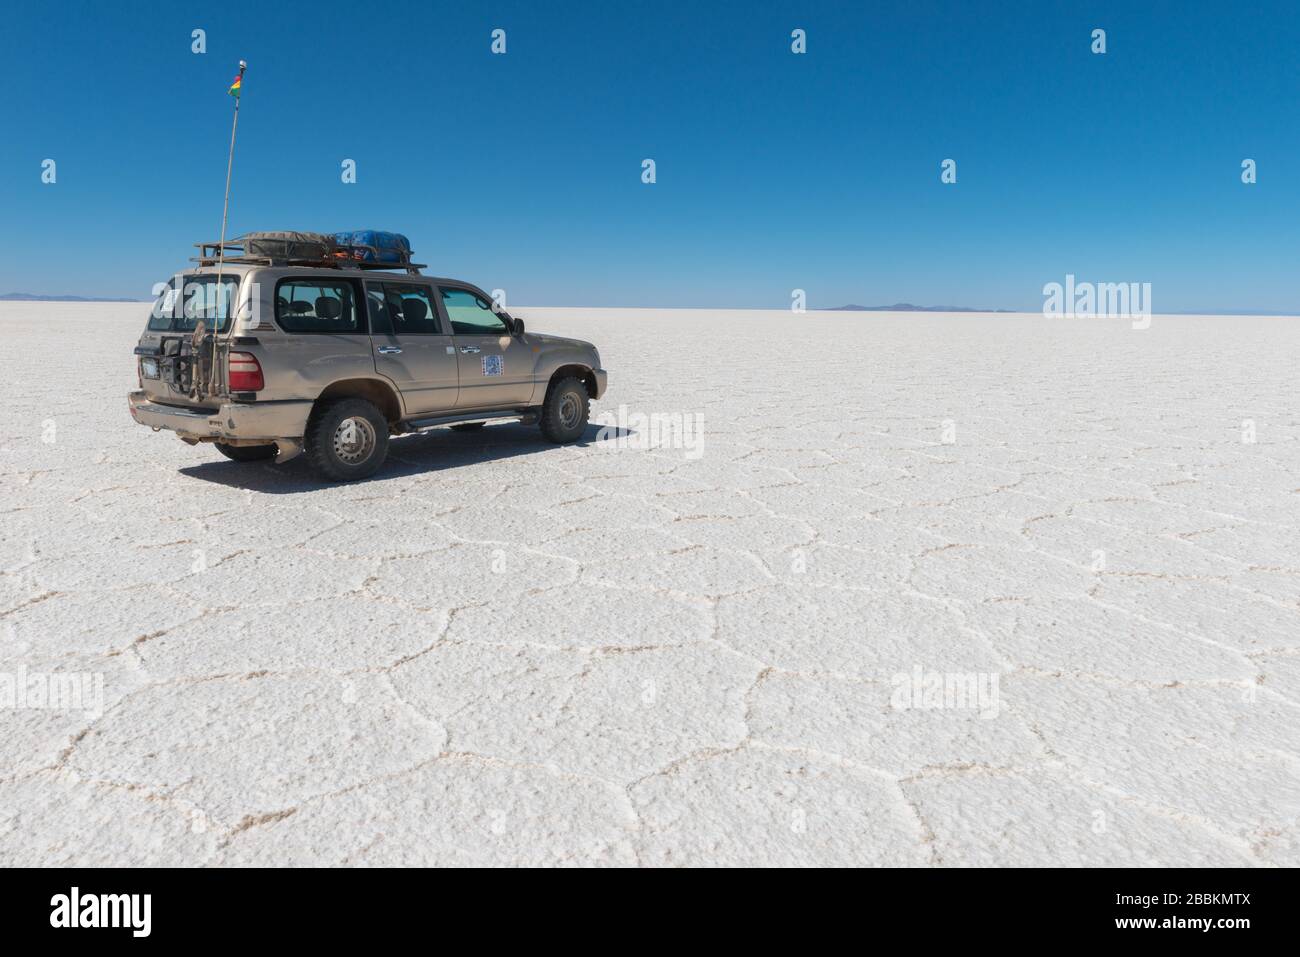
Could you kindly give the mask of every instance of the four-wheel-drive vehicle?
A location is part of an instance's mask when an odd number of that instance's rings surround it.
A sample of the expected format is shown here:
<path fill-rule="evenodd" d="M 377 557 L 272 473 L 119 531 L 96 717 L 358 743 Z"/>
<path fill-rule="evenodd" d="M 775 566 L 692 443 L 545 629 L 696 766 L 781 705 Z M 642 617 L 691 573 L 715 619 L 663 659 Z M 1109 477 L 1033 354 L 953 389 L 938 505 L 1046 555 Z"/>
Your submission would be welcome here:
<path fill-rule="evenodd" d="M 422 276 L 406 254 L 400 264 L 377 262 L 362 251 L 330 248 L 326 259 L 313 250 L 306 259 L 246 255 L 238 239 L 217 250 L 217 244 L 202 244 L 196 267 L 173 276 L 160 295 L 136 349 L 140 390 L 129 393 L 130 414 L 140 424 L 173 431 L 189 444 L 209 443 L 233 461 L 285 461 L 304 453 L 321 476 L 339 482 L 369 477 L 384 463 L 390 436 L 446 425 L 459 430 L 475 430 L 490 421 L 513 419 L 539 424 L 545 438 L 558 443 L 579 440 L 588 424 L 589 402 L 604 395 L 607 380 L 596 347 L 586 342 L 526 332 L 522 321 L 496 309 L 480 288 L 463 281 Z M 301 247 L 281 247 L 301 256 Z"/>

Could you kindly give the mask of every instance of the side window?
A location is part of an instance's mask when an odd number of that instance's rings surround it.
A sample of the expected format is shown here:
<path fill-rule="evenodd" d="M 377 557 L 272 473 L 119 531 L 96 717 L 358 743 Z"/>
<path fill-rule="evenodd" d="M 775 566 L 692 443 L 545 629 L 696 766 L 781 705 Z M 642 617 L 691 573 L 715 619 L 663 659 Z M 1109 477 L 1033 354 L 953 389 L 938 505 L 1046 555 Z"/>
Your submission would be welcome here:
<path fill-rule="evenodd" d="M 441 296 L 451 322 L 453 333 L 463 335 L 503 336 L 510 334 L 504 320 L 493 311 L 490 304 L 476 295 L 464 289 L 440 287 Z"/>
<path fill-rule="evenodd" d="M 352 283 L 346 280 L 338 281 L 314 279 L 291 279 L 281 281 L 276 288 L 275 315 L 278 324 L 285 330 L 292 333 L 339 334 L 363 331 Z"/>
<path fill-rule="evenodd" d="M 431 300 L 429 287 L 417 284 L 385 282 L 381 283 L 367 282 L 367 303 L 372 315 L 373 326 L 376 332 L 386 332 L 396 335 L 435 335 L 442 334 L 437 313 Z"/>

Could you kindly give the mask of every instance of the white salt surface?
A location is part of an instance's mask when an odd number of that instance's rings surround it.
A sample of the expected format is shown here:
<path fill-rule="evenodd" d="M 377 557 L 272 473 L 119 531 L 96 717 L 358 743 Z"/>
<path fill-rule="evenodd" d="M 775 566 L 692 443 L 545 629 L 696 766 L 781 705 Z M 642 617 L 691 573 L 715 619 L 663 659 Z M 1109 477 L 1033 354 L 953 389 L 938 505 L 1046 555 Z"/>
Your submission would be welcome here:
<path fill-rule="evenodd" d="M 1144 331 L 1125 322 L 855 314 L 519 309 L 531 329 L 595 341 L 610 375 L 610 394 L 593 411 L 617 414 L 633 435 L 557 448 L 519 424 L 397 438 L 384 472 L 360 485 L 320 485 L 304 463 L 240 465 L 132 423 L 125 406 L 146 305 L 0 303 L 0 676 L 84 675 L 102 691 L 103 711 L 17 702 L 0 710 L 0 864 L 610 864 L 1159 865 L 1300 864 L 1300 413 L 1297 409 L 1300 320 L 1158 318 Z M 932 678 L 949 683 L 949 696 L 909 693 Z M 688 447 L 673 423 L 701 425 Z"/>

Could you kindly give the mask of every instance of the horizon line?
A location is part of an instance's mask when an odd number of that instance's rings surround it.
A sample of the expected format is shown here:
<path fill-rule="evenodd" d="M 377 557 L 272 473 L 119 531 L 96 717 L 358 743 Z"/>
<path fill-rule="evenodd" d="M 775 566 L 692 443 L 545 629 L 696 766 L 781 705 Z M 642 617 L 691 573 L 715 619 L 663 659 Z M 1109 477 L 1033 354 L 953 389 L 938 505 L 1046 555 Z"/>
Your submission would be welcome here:
<path fill-rule="evenodd" d="M 1013 316 L 1043 316 L 1043 310 L 1022 310 L 1001 308 L 983 309 L 968 307 L 919 307 L 905 303 L 898 303 L 902 308 L 891 306 L 865 306 L 808 307 L 798 314 L 834 312 L 841 315 L 857 313 L 924 315 Z M 575 305 L 571 304 L 551 305 L 536 303 L 512 307 L 516 309 L 538 308 L 547 309 L 620 309 L 766 312 L 789 312 L 787 307 L 691 305 Z M 48 294 L 0 293 L 0 302 L 96 303 L 128 304 L 148 304 L 154 300 L 119 297 Z M 1257 310 L 1225 310 L 1213 311 L 1179 310 L 1170 312 L 1152 312 L 1153 316 L 1275 318 L 1300 318 L 1300 312 Z M 1078 318 L 1113 318 L 1104 316 Z"/>

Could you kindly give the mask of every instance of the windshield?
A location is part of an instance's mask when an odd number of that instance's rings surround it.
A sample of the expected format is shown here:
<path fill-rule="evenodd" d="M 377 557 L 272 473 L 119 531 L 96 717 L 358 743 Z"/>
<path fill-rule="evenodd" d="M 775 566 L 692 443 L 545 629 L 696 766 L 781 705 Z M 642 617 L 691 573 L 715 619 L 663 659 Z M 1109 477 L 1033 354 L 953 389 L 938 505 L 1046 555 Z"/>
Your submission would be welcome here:
<path fill-rule="evenodd" d="M 174 277 L 163 287 L 153 305 L 148 328 L 154 331 L 192 332 L 201 318 L 206 326 L 210 330 L 215 325 L 218 331 L 225 331 L 241 280 L 238 274 L 224 274 L 218 287 L 216 274 L 182 276 L 179 291 L 177 285 L 178 278 Z"/>

